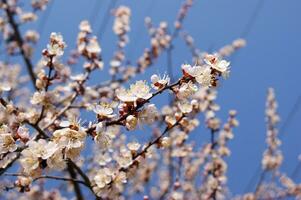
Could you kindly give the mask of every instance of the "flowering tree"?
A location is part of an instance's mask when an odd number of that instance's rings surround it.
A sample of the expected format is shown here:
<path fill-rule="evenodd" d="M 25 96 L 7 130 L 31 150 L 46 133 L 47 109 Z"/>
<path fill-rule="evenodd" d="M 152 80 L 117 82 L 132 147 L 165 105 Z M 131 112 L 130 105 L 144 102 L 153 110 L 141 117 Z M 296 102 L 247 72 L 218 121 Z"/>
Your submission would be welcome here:
<path fill-rule="evenodd" d="M 127 34 L 130 30 L 131 9 L 125 6 L 120 6 L 113 10 L 114 19 L 113 30 L 118 39 L 117 48 L 110 62 L 104 63 L 101 55 L 102 51 L 98 39 L 94 34 L 88 21 L 81 21 L 75 48 L 70 54 L 67 63 L 62 62 L 62 56 L 66 54 L 64 38 L 60 33 L 51 33 L 49 43 L 42 52 L 42 56 L 38 64 L 33 64 L 32 57 L 34 48 L 40 36 L 35 30 L 21 31 L 20 26 L 35 20 L 39 11 L 46 9 L 48 0 L 32 0 L 31 5 L 32 11 L 25 11 L 17 0 L 1 0 L 1 10 L 0 27 L 8 58 L 18 56 L 22 60 L 7 62 L 0 62 L 0 126 L 0 151 L 1 199 L 64 199 L 68 192 L 77 199 L 124 199 L 133 198 L 138 194 L 144 195 L 143 199 L 244 199 L 277 199 L 291 196 L 300 198 L 301 187 L 279 170 L 283 158 L 279 148 L 280 142 L 277 136 L 277 125 L 279 118 L 273 89 L 268 90 L 266 110 L 267 132 L 267 150 L 263 153 L 262 166 L 262 176 L 254 192 L 235 197 L 231 196 L 227 186 L 227 165 L 224 159 L 231 154 L 227 144 L 233 137 L 233 129 L 238 126 L 236 111 L 231 110 L 227 121 L 223 123 L 215 114 L 220 108 L 216 102 L 218 87 L 223 79 L 229 78 L 231 64 L 224 58 L 245 45 L 245 40 L 239 39 L 213 53 L 202 52 L 195 47 L 192 37 L 183 30 L 182 23 L 192 4 L 193 0 L 186 0 L 180 9 L 171 34 L 168 24 L 162 21 L 157 28 L 148 17 L 145 21 L 150 37 L 150 47 L 144 51 L 134 66 L 127 65 L 125 47 L 129 41 Z M 180 35 L 192 52 L 192 65 L 185 63 L 180 67 L 168 66 L 168 74 L 154 74 L 147 80 L 139 80 L 139 75 L 152 66 L 163 52 L 171 52 L 173 48 L 173 39 Z M 211 140 L 202 146 L 197 146 L 188 137 L 200 124 L 199 115 L 204 115 L 204 125 L 209 131 Z M 127 138 L 125 133 L 148 126 L 150 138 L 147 142 L 136 140 L 132 141 Z M 109 70 L 111 76 L 107 81 L 94 85 L 87 84 L 91 74 L 100 70 Z M 170 103 L 160 108 L 152 102 L 156 98 L 166 92 L 170 97 Z M 83 113 L 93 114 L 95 120 L 84 123 Z M 81 65 L 82 73 L 75 75 L 70 66 Z M 173 77 L 172 69 L 181 71 L 181 78 Z M 26 75 L 20 72 L 23 68 L 27 71 Z M 31 90 L 27 90 L 29 83 L 33 86 Z M 128 82 L 131 86 L 125 87 Z M 147 193 L 146 188 L 151 188 Z"/>

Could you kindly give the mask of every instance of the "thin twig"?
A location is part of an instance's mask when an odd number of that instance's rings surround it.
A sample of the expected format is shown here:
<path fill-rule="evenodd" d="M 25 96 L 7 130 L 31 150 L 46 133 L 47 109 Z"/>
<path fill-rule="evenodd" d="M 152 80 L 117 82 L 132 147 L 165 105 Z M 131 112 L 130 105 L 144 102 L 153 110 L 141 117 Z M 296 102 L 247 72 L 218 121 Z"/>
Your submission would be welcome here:
<path fill-rule="evenodd" d="M 73 93 L 75 94 L 72 94 L 71 98 L 67 105 L 63 108 L 61 110 L 57 115 L 55 115 L 51 121 L 43 127 L 44 130 L 51 126 L 53 123 L 54 125 L 54 122 L 64 114 L 71 106 L 76 99 L 77 95 L 77 92 Z"/>
<path fill-rule="evenodd" d="M 182 115 L 172 126 L 167 126 L 162 133 L 162 134 L 150 142 L 148 144 L 144 149 L 143 147 L 143 150 L 138 153 L 137 154 L 133 156 L 132 160 L 134 161 L 138 159 L 140 157 L 146 154 L 149 148 L 153 146 L 154 144 L 158 144 L 163 137 L 171 130 L 175 127 L 179 125 L 182 120 L 185 116 L 186 115 Z M 132 166 L 130 165 L 129 167 L 125 168 L 120 168 L 119 171 L 126 171 Z"/>
<path fill-rule="evenodd" d="M 33 181 L 34 182 L 40 179 L 51 179 L 56 180 L 67 181 L 79 183 L 84 185 L 87 186 L 85 182 L 81 180 L 72 178 L 66 178 L 58 176 L 45 175 L 41 175 L 41 176 L 34 178 Z M 27 177 L 27 176 L 22 174 L 16 173 L 4 173 L 3 176 L 14 176 L 18 177 L 20 176 Z"/>
<path fill-rule="evenodd" d="M 5 167 L 0 169 L 0 176 L 4 174 L 9 168 L 13 166 L 14 163 L 18 160 L 20 156 L 20 152 L 18 152 L 15 158 L 10 161 L 10 163 L 8 163 Z"/>
<path fill-rule="evenodd" d="M 49 136 L 36 124 L 31 123 L 27 120 L 26 120 L 23 122 L 31 126 L 32 127 L 37 131 L 38 131 L 39 134 L 37 136 L 38 139 L 42 137 L 44 138 L 48 138 Z M 0 98 L 0 104 L 6 108 L 7 108 L 8 102 L 1 97 Z M 19 114 L 19 110 L 18 108 L 13 108 L 15 109 L 11 112 L 17 117 Z"/>
<path fill-rule="evenodd" d="M 77 182 L 74 181 L 72 182 L 73 186 L 77 199 L 78 200 L 82 200 L 84 199 L 79 185 Z M 73 179 L 76 179 L 77 177 L 77 175 L 75 171 L 74 170 L 73 166 L 68 162 L 67 164 L 67 168 L 70 176 L 72 180 Z"/>
<path fill-rule="evenodd" d="M 53 70 L 53 62 L 52 64 L 53 59 L 54 58 L 50 57 L 50 64 L 48 72 L 47 80 L 45 88 L 45 92 L 47 92 L 49 88 L 50 84 L 51 76 L 51 74 Z M 39 123 L 43 118 L 45 110 L 46 108 L 44 103 L 42 106 L 42 107 L 40 115 L 38 119 L 35 124 L 36 125 L 40 124 Z"/>

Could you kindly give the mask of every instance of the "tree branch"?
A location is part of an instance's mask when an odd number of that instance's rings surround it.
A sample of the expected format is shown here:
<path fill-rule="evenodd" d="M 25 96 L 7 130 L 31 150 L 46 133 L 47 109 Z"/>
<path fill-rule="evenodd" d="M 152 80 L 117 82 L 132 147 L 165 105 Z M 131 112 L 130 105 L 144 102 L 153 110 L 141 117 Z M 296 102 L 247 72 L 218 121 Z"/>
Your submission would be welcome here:
<path fill-rule="evenodd" d="M 34 182 L 40 179 L 50 179 L 63 181 L 67 181 L 74 182 L 87 186 L 85 182 L 81 180 L 74 178 L 66 178 L 57 176 L 45 175 L 41 175 L 41 176 L 34 178 L 33 181 Z M 22 174 L 16 173 L 4 173 L 3 176 L 20 176 L 27 177 L 27 176 Z"/>
<path fill-rule="evenodd" d="M 76 182 L 72 182 L 73 186 L 77 199 L 78 200 L 84 200 L 79 184 Z M 70 163 L 68 162 L 67 164 L 67 168 L 70 176 L 72 179 L 76 179 L 77 178 L 76 171 L 75 173 L 74 169 Z M 85 185 L 87 184 L 84 181 Z"/>
<path fill-rule="evenodd" d="M 24 46 L 24 42 L 22 37 L 18 26 L 14 19 L 14 14 L 15 13 L 11 12 L 9 5 L 8 5 L 6 0 L 2 0 L 2 3 L 6 4 L 5 12 L 6 12 L 8 19 L 9 23 L 11 26 L 14 32 L 14 38 L 20 50 L 20 52 L 24 61 L 25 62 L 27 71 L 31 79 L 32 84 L 35 89 L 37 89 L 36 84 L 35 86 L 36 78 L 36 77 L 33 70 L 33 65 L 31 61 L 27 56 L 23 47 Z"/>

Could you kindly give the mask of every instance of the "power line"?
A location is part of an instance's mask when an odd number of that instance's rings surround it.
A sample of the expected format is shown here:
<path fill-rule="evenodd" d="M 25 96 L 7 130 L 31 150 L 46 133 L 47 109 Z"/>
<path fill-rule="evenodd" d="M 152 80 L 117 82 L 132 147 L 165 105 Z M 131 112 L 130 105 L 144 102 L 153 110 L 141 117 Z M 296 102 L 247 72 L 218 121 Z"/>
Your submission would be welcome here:
<path fill-rule="evenodd" d="M 140 36 L 143 29 L 144 28 L 139 28 L 144 26 L 144 20 L 136 27 L 138 27 L 138 31 L 136 31 L 134 36 L 132 37 L 136 39 L 135 43 L 135 47 L 139 44 L 140 44 L 140 43 L 143 38 L 144 37 L 138 37 Z M 147 13 L 151 14 L 153 10 L 154 6 L 157 1 L 153 0 L 152 0 L 148 6 L 145 13 Z M 133 48 L 135 49 L 129 50 L 130 54 L 128 54 L 128 58 L 131 58 L 134 54 L 134 52 L 136 48 Z M 130 60 L 132 59 L 127 59 Z"/>
<path fill-rule="evenodd" d="M 258 0 L 252 13 L 250 17 L 242 31 L 239 35 L 240 38 L 247 38 L 249 35 L 252 29 L 253 28 L 256 21 L 259 16 L 259 15 L 262 10 L 263 9 L 265 0 Z M 211 44 L 209 47 L 209 51 L 213 49 L 214 49 L 215 44 Z M 234 57 L 233 55 L 232 62 L 233 64 Z"/>
<path fill-rule="evenodd" d="M 292 120 L 299 110 L 301 103 L 301 96 L 300 94 L 297 98 L 297 99 L 290 112 L 286 119 L 285 123 L 283 125 L 280 129 L 279 132 L 280 130 L 279 136 L 281 139 L 284 135 L 284 133 L 288 127 L 289 124 Z"/>
<path fill-rule="evenodd" d="M 246 38 L 248 36 L 252 29 L 255 23 L 257 18 L 258 18 L 259 14 L 263 8 L 265 0 L 258 0 L 258 1 L 252 14 L 240 36 L 241 37 Z"/>
<path fill-rule="evenodd" d="M 263 9 L 265 0 L 258 0 L 252 13 L 249 19 L 246 24 L 246 25 L 240 34 L 239 38 L 247 38 L 249 35 L 251 31 L 254 26 L 256 21 L 259 16 L 259 14 L 262 10 Z M 233 56 L 232 54 L 231 63 L 233 64 L 235 62 L 237 55 L 238 54 L 234 54 Z"/>
<path fill-rule="evenodd" d="M 99 30 L 98 28 L 97 34 L 101 39 L 102 37 L 103 34 L 104 34 L 105 31 L 109 21 L 111 17 L 111 14 L 110 13 L 112 9 L 116 4 L 118 0 L 110 0 L 110 2 L 107 8 L 105 13 L 101 24 Z M 102 33 L 103 33 L 102 35 L 101 33 Z"/>
<path fill-rule="evenodd" d="M 52 0 L 48 5 L 45 12 L 44 13 L 41 20 L 40 21 L 40 22 L 37 29 L 39 34 L 40 34 L 41 37 L 44 31 L 47 20 L 49 17 L 50 13 L 51 13 L 54 2 L 54 0 Z"/>
<path fill-rule="evenodd" d="M 301 165 L 301 163 L 299 159 L 298 163 L 291 174 L 291 176 L 289 177 L 293 178 L 291 179 L 298 178 L 298 175 L 300 171 Z"/>
<path fill-rule="evenodd" d="M 95 0 L 95 2 L 93 6 L 93 10 L 92 11 L 89 20 L 90 18 L 89 22 L 90 20 L 91 25 L 95 25 L 94 24 L 96 20 L 97 14 L 99 13 L 96 13 L 100 10 L 98 9 L 101 8 L 101 3 L 104 1 L 100 0 Z"/>

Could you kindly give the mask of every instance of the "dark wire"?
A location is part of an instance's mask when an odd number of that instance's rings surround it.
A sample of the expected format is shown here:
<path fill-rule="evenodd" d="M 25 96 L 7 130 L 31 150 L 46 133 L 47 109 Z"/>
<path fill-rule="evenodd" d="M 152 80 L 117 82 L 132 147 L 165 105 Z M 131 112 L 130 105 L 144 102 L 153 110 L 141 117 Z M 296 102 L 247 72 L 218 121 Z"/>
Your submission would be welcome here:
<path fill-rule="evenodd" d="M 258 1 L 255 7 L 254 11 L 251 15 L 251 16 L 246 25 L 240 36 L 240 37 L 245 38 L 249 35 L 259 15 L 259 14 L 263 8 L 265 0 L 258 0 Z"/>
<path fill-rule="evenodd" d="M 103 35 L 104 34 L 107 27 L 109 21 L 111 17 L 111 14 L 110 13 L 113 7 L 116 5 L 117 1 L 118 0 L 110 0 L 110 2 L 105 12 L 103 19 L 99 28 L 97 32 L 97 37 L 98 35 L 100 39 L 101 39 Z"/>
<path fill-rule="evenodd" d="M 255 6 L 254 10 L 251 15 L 246 25 L 242 31 L 239 36 L 241 38 L 247 38 L 251 31 L 254 26 L 255 23 L 258 17 L 260 12 L 262 11 L 264 4 L 265 0 L 258 0 L 256 5 Z M 212 44 L 209 46 L 209 50 L 213 50 L 214 48 L 214 44 Z M 232 57 L 234 57 L 233 55 Z"/>
<path fill-rule="evenodd" d="M 93 6 L 93 9 L 90 16 L 89 20 L 92 26 L 95 24 L 97 15 L 98 15 L 98 11 L 99 11 L 101 7 L 101 3 L 104 1 L 100 0 L 95 0 L 95 2 Z"/>
<path fill-rule="evenodd" d="M 135 46 L 132 47 L 137 47 L 138 43 L 139 45 L 140 43 L 143 38 L 143 37 L 140 36 L 143 29 L 144 23 L 144 19 L 138 26 L 138 31 L 136 31 L 134 36 L 133 37 L 135 40 Z M 149 16 L 152 13 L 154 6 L 157 1 L 155 0 L 151 0 L 151 2 L 148 6 L 145 12 L 146 14 L 147 12 Z M 129 59 L 127 60 L 131 61 L 131 58 L 134 54 L 136 48 L 135 48 L 131 50 L 130 49 L 128 56 Z"/>
<path fill-rule="evenodd" d="M 40 35 L 40 37 L 42 37 L 46 24 L 52 10 L 54 2 L 56 1 L 54 0 L 50 1 L 50 2 L 46 8 L 46 11 L 44 12 L 42 17 L 39 23 L 37 30 Z"/>

